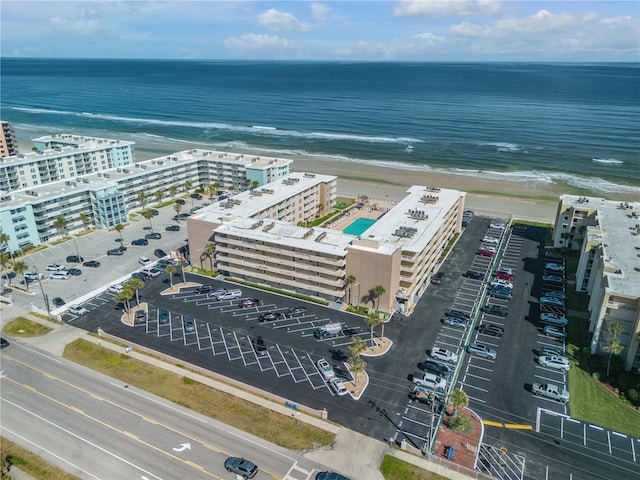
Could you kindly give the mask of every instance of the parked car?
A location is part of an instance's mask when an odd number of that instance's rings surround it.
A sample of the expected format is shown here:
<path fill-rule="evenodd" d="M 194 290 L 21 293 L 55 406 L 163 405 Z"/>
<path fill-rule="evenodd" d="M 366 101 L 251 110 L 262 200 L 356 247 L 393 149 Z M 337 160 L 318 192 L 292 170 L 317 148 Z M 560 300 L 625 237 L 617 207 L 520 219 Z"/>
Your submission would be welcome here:
<path fill-rule="evenodd" d="M 290 308 L 285 312 L 285 316 L 288 318 L 304 315 L 307 311 L 307 308 L 303 306 L 297 306 L 295 307 Z"/>
<path fill-rule="evenodd" d="M 540 304 L 544 304 L 562 307 L 566 306 L 565 305 L 565 300 L 561 298 L 555 297 L 541 297 L 539 300 Z"/>
<path fill-rule="evenodd" d="M 347 395 L 348 391 L 342 380 L 336 377 L 337 378 L 332 378 L 329 382 L 329 386 L 334 394 L 340 396 Z"/>
<path fill-rule="evenodd" d="M 201 194 L 195 193 L 193 194 L 191 194 L 190 197 L 194 199 L 201 200 L 203 198 Z"/>
<path fill-rule="evenodd" d="M 83 257 L 75 255 L 70 255 L 66 257 L 66 262 L 69 263 L 81 263 L 84 261 Z"/>
<path fill-rule="evenodd" d="M 552 325 L 548 325 L 543 328 L 543 335 L 550 337 L 555 339 L 562 340 L 566 339 L 567 334 L 564 328 Z"/>
<path fill-rule="evenodd" d="M 84 307 L 80 305 L 73 305 L 68 308 L 68 312 L 77 315 L 83 315 L 89 313 L 89 311 Z"/>
<path fill-rule="evenodd" d="M 571 366 L 569 359 L 567 357 L 559 356 L 539 356 L 538 359 L 538 363 L 542 366 L 555 369 L 560 370 L 568 371 Z"/>
<path fill-rule="evenodd" d="M 159 215 L 159 211 L 156 209 L 151 208 L 150 210 L 149 208 L 149 211 L 152 215 L 157 216 Z"/>
<path fill-rule="evenodd" d="M 214 286 L 210 284 L 205 284 L 197 287 L 194 291 L 194 293 L 198 294 L 212 292 L 210 291 L 216 290 Z"/>
<path fill-rule="evenodd" d="M 148 257 L 144 256 L 140 256 L 138 262 L 142 265 L 146 265 L 150 263 L 151 261 Z"/>
<path fill-rule="evenodd" d="M 119 256 L 124 255 L 124 250 L 121 248 L 115 248 L 117 249 L 112 249 L 108 250 L 107 255 L 110 256 Z"/>
<path fill-rule="evenodd" d="M 447 365 L 435 359 L 431 358 L 427 358 L 419 365 L 421 369 L 428 372 L 445 378 L 449 378 L 453 373 L 451 368 Z"/>
<path fill-rule="evenodd" d="M 101 266 L 100 262 L 95 260 L 91 260 L 89 261 L 83 262 L 83 266 L 87 267 L 96 268 Z"/>
<path fill-rule="evenodd" d="M 53 298 L 52 302 L 55 307 L 62 307 L 66 302 L 60 297 L 56 297 L 54 298 Z"/>
<path fill-rule="evenodd" d="M 545 345 L 538 348 L 538 356 L 550 356 L 569 357 L 563 348 L 554 347 Z"/>
<path fill-rule="evenodd" d="M 563 327 L 568 324 L 568 320 L 565 316 L 553 313 L 544 312 L 540 314 L 540 321 L 544 323 Z"/>
<path fill-rule="evenodd" d="M 492 292 L 503 292 L 511 294 L 512 292 L 512 288 L 502 285 L 493 285 L 489 287 L 489 291 Z"/>
<path fill-rule="evenodd" d="M 161 324 L 166 324 L 170 322 L 170 314 L 168 310 L 164 309 L 158 309 L 158 323 Z"/>
<path fill-rule="evenodd" d="M 155 249 L 154 251 L 154 255 L 159 258 L 167 257 L 165 256 L 167 255 L 165 251 L 161 249 Z"/>
<path fill-rule="evenodd" d="M 500 326 L 489 324 L 483 324 L 478 327 L 478 332 L 487 335 L 495 336 L 501 338 L 504 334 L 504 329 Z"/>
<path fill-rule="evenodd" d="M 123 285 L 121 284 L 114 284 L 116 285 L 112 285 L 106 290 L 110 293 L 112 293 L 117 294 L 121 292 L 123 288 Z"/>
<path fill-rule="evenodd" d="M 162 238 L 161 234 L 156 232 L 152 232 L 145 235 L 145 239 L 152 239 L 157 240 Z"/>
<path fill-rule="evenodd" d="M 182 199 L 177 199 L 176 198 L 175 203 L 181 205 L 185 205 L 186 203 L 186 201 Z"/>
<path fill-rule="evenodd" d="M 543 275 L 543 281 L 545 282 L 552 283 L 561 284 L 565 281 L 564 280 L 562 276 L 554 275 Z"/>
<path fill-rule="evenodd" d="M 10 342 L 9 342 L 5 339 L 1 337 L 0 338 L 0 349 L 2 349 L 10 345 Z"/>
<path fill-rule="evenodd" d="M 438 347 L 433 347 L 430 352 L 430 356 L 436 359 L 455 364 L 458 362 L 459 356 L 451 351 Z"/>
<path fill-rule="evenodd" d="M 544 297 L 551 297 L 558 298 L 564 300 L 566 300 L 566 293 L 562 291 L 547 291 L 549 292 L 545 292 L 541 295 Z"/>
<path fill-rule="evenodd" d="M 257 306 L 261 305 L 262 302 L 258 299 L 244 299 L 239 302 L 239 307 L 244 308 L 248 308 Z"/>
<path fill-rule="evenodd" d="M 510 301 L 512 297 L 512 295 L 509 291 L 499 290 L 495 290 L 490 292 L 490 296 L 496 298 L 504 300 Z"/>
<path fill-rule="evenodd" d="M 214 297 L 219 301 L 232 300 L 237 299 L 242 297 L 242 293 L 240 289 L 230 289 L 232 290 L 228 290 L 221 294 Z"/>
<path fill-rule="evenodd" d="M 146 268 L 142 270 L 140 271 L 145 274 L 149 277 L 155 277 L 163 273 L 160 269 L 154 267 L 152 268 Z"/>
<path fill-rule="evenodd" d="M 564 272 L 565 268 L 565 266 L 561 264 L 555 263 L 546 263 L 545 266 L 545 270 L 547 270 L 555 272 Z"/>
<path fill-rule="evenodd" d="M 229 457 L 225 462 L 224 466 L 228 472 L 231 472 L 245 479 L 249 479 L 254 478 L 258 471 L 258 467 L 253 463 L 243 458 L 239 457 Z"/>
<path fill-rule="evenodd" d="M 325 380 L 330 380 L 335 377 L 335 373 L 332 368 L 330 364 L 323 358 L 317 361 L 317 365 L 318 369 L 322 376 Z"/>
<path fill-rule="evenodd" d="M 490 224 L 490 228 L 495 229 L 503 230 L 507 226 L 503 223 L 499 222 L 494 222 Z"/>
<path fill-rule="evenodd" d="M 444 277 L 444 273 L 442 272 L 438 272 L 432 276 L 431 279 L 431 283 L 433 284 L 440 285 L 442 282 L 442 278 Z"/>
<path fill-rule="evenodd" d="M 318 473 L 315 478 L 317 480 L 350 480 L 349 478 L 338 473 L 331 471 L 324 471 Z"/>
<path fill-rule="evenodd" d="M 257 355 L 262 356 L 266 355 L 267 351 L 267 348 L 265 344 L 264 339 L 260 336 L 256 336 L 252 341 L 252 345 L 254 350 Z"/>
<path fill-rule="evenodd" d="M 451 309 L 446 315 L 448 316 L 455 317 L 463 319 L 470 319 L 471 317 L 472 316 L 468 313 L 460 310 L 455 309 Z"/>
<path fill-rule="evenodd" d="M 510 281 L 502 279 L 495 279 L 491 282 L 490 287 L 499 286 L 505 287 L 511 289 L 513 288 L 513 283 Z"/>
<path fill-rule="evenodd" d="M 497 359 L 497 352 L 486 345 L 478 342 L 473 342 L 467 347 L 467 351 L 471 354 L 481 357 L 493 360 Z"/>
<path fill-rule="evenodd" d="M 61 271 L 54 272 L 49 275 L 50 280 L 51 279 L 68 280 L 70 277 L 69 273 L 63 270 Z"/>
<path fill-rule="evenodd" d="M 468 325 L 468 321 L 466 320 L 455 317 L 446 317 L 441 320 L 443 324 L 454 328 L 460 328 L 465 329 Z"/>
<path fill-rule="evenodd" d="M 476 271 L 472 270 L 468 270 L 465 275 L 466 277 L 470 279 L 483 280 L 485 276 L 483 273 Z"/>
<path fill-rule="evenodd" d="M 478 249 L 477 254 L 483 256 L 487 256 L 492 257 L 496 255 L 496 251 L 494 248 L 490 247 L 480 247 L 482 248 Z"/>
<path fill-rule="evenodd" d="M 508 308 L 504 306 L 501 305 L 487 304 L 482 309 L 483 312 L 488 314 L 500 316 L 502 317 L 506 317 L 508 313 Z"/>
<path fill-rule="evenodd" d="M 194 332 L 195 330 L 195 323 L 193 318 L 188 316 L 183 316 L 183 323 L 184 331 L 188 333 L 190 332 Z"/>
<path fill-rule="evenodd" d="M 77 268 L 70 268 L 66 271 L 70 274 L 68 275 L 77 276 L 78 276 L 82 274 L 82 270 Z"/>
<path fill-rule="evenodd" d="M 267 312 L 260 314 L 258 317 L 259 322 L 265 322 L 274 321 L 278 320 L 282 318 L 282 314 L 278 312 Z"/>
<path fill-rule="evenodd" d="M 137 239 L 133 241 L 132 240 L 132 245 L 139 246 L 145 246 L 149 244 L 148 240 L 145 238 L 140 238 L 142 239 Z"/>
<path fill-rule="evenodd" d="M 65 270 L 65 267 L 62 265 L 55 263 L 51 263 L 46 266 L 46 270 L 49 271 L 60 271 Z"/>
<path fill-rule="evenodd" d="M 486 236 L 482 238 L 482 242 L 485 243 L 493 244 L 497 244 L 499 243 L 499 239 L 494 237 L 488 236 Z"/>
<path fill-rule="evenodd" d="M 25 272 L 24 274 L 24 278 L 30 282 L 44 279 L 45 275 L 41 273 L 31 272 Z"/>
<path fill-rule="evenodd" d="M 207 298 L 214 298 L 218 300 L 227 293 L 228 293 L 228 290 L 223 288 L 219 288 L 209 291 L 207 294 Z"/>
<path fill-rule="evenodd" d="M 145 282 L 149 279 L 149 275 L 142 271 L 138 272 L 135 272 L 131 274 L 131 279 L 137 278 Z"/>
<path fill-rule="evenodd" d="M 175 232 L 180 231 L 180 226 L 178 225 L 170 225 L 165 228 L 165 231 L 171 231 Z"/>
<path fill-rule="evenodd" d="M 497 269 L 499 270 L 496 270 L 495 275 L 496 278 L 510 281 L 514 281 L 515 277 L 515 276 L 512 272 L 508 272 L 501 269 Z"/>

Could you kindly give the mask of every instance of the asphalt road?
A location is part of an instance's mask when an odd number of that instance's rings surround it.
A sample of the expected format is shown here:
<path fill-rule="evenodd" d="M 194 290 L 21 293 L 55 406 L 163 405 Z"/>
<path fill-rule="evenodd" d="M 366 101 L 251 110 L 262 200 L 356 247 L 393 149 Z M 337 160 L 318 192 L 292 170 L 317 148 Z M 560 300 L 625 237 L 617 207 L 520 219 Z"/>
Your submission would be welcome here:
<path fill-rule="evenodd" d="M 261 467 L 256 479 L 285 478 L 295 465 L 295 476 L 290 474 L 287 478 L 314 479 L 314 471 L 326 469 L 301 456 L 174 404 L 72 363 L 31 348 L 14 343 L 2 352 L 2 387 L 1 412 L 2 434 L 81 478 L 103 479 L 124 478 L 152 479 L 201 478 L 230 479 L 236 477 L 224 470 L 224 460 L 229 456 L 245 456 Z"/>

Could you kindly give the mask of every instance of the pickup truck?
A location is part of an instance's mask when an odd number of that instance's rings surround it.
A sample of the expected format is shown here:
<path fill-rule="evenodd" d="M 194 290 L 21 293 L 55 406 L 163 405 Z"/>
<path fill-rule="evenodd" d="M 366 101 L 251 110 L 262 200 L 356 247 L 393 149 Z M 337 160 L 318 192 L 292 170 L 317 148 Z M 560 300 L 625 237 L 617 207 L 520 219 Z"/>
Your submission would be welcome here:
<path fill-rule="evenodd" d="M 413 375 L 413 382 L 419 387 L 439 393 L 444 393 L 446 390 L 446 380 L 434 374 L 426 372 L 415 372 Z"/>
<path fill-rule="evenodd" d="M 532 393 L 537 396 L 542 396 L 565 404 L 569 402 L 570 395 L 569 392 L 555 385 L 551 384 L 545 384 L 533 383 L 532 388 Z"/>
<path fill-rule="evenodd" d="M 427 404 L 435 407 L 437 404 L 441 409 L 441 402 L 443 402 L 443 397 L 430 390 L 426 390 L 416 385 L 410 395 L 412 399 L 421 403 Z"/>

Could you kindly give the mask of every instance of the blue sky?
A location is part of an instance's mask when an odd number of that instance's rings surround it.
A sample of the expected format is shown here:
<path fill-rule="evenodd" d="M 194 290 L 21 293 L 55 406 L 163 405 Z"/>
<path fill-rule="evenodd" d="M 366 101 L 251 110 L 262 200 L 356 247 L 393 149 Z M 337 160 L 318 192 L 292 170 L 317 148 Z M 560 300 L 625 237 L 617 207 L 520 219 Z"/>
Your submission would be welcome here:
<path fill-rule="evenodd" d="M 163 1 L 63 1 L 1 0 L 0 5 L 2 57 L 130 58 L 324 60 L 441 61 L 640 61 L 639 6 L 638 1 L 525 1 L 476 0 L 320 1 Z"/>

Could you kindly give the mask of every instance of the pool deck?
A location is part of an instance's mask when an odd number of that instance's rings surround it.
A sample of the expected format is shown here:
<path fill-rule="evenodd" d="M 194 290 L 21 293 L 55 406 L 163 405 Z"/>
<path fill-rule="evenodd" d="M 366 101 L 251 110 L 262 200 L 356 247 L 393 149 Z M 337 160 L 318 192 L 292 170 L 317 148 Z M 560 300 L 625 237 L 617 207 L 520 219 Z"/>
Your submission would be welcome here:
<path fill-rule="evenodd" d="M 334 220 L 328 224 L 324 225 L 327 228 L 342 231 L 355 220 L 359 218 L 364 218 L 376 220 L 385 214 L 388 208 L 382 209 L 379 208 L 374 210 L 372 203 L 368 202 L 359 208 L 355 205 L 346 210 L 339 218 Z"/>

